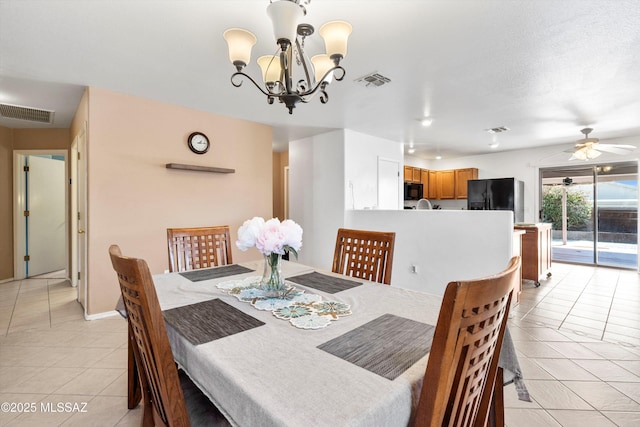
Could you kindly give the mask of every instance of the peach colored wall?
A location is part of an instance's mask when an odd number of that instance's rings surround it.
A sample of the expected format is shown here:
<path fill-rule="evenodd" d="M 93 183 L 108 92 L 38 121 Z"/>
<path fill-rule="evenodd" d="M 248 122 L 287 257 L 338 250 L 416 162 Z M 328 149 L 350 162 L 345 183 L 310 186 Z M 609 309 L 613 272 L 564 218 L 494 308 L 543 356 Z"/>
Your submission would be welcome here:
<path fill-rule="evenodd" d="M 272 129 L 268 126 L 108 91 L 91 87 L 89 91 L 88 104 L 90 133 L 87 144 L 88 160 L 88 299 L 87 310 L 90 315 L 113 310 L 119 295 L 119 288 L 108 257 L 108 249 L 111 244 L 118 244 L 125 255 L 143 258 L 148 262 L 152 274 L 161 273 L 168 268 L 166 240 L 166 227 L 229 225 L 233 241 L 237 238 L 237 230 L 243 221 L 254 216 L 270 217 L 272 213 Z M 204 132 L 213 144 L 208 153 L 198 156 L 189 150 L 186 143 L 187 136 L 194 131 Z M 236 169 L 234 174 L 224 174 L 171 170 L 165 168 L 165 163 L 180 163 Z M 243 253 L 233 246 L 233 261 L 256 260 L 260 256 L 255 247 Z"/>
<path fill-rule="evenodd" d="M 13 208 L 13 177 L 12 173 L 13 167 L 13 129 L 0 126 L 0 280 L 13 278 L 13 216 L 12 212 Z"/>
<path fill-rule="evenodd" d="M 18 150 L 46 150 L 50 149 L 54 150 L 64 149 L 68 150 L 70 146 L 70 138 L 69 129 L 14 129 L 14 134 L 13 149 Z"/>
<path fill-rule="evenodd" d="M 0 199 L 2 208 L 0 208 L 0 280 L 13 278 L 14 271 L 13 244 L 13 150 L 53 150 L 68 149 L 70 145 L 69 140 L 69 129 L 50 129 L 12 129 L 0 126 Z"/>

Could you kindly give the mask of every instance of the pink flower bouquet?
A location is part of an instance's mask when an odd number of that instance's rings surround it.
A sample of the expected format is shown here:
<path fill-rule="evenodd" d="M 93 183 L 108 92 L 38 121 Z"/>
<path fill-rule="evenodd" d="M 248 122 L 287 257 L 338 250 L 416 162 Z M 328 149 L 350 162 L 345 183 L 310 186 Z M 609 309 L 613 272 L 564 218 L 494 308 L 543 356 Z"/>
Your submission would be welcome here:
<path fill-rule="evenodd" d="M 302 237 L 303 231 L 301 227 L 293 221 L 288 219 L 281 222 L 277 218 L 273 218 L 267 221 L 260 217 L 255 217 L 245 221 L 238 231 L 238 239 L 235 244 L 240 250 L 245 251 L 254 246 L 264 255 L 278 254 L 282 255 L 286 252 L 291 252 L 297 257 L 297 251 L 302 247 Z"/>

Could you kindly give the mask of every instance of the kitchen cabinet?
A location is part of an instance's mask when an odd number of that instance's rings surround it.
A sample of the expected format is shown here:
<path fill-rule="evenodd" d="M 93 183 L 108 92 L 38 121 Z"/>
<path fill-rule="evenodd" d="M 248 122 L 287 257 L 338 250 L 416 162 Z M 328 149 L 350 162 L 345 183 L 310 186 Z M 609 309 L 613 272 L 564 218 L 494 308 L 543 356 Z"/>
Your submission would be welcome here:
<path fill-rule="evenodd" d="M 426 198 L 431 199 L 438 199 L 437 182 L 437 171 L 429 170 L 428 173 L 428 189 L 423 189 L 426 194 Z"/>
<path fill-rule="evenodd" d="M 455 199 L 455 170 L 445 170 L 443 171 L 437 171 L 436 177 L 437 181 L 437 199 Z"/>
<path fill-rule="evenodd" d="M 467 181 L 478 178 L 478 168 L 471 168 L 437 171 L 408 166 L 404 166 L 404 182 L 419 183 L 423 184 L 423 197 L 429 199 L 435 200 L 442 199 L 467 199 Z"/>
<path fill-rule="evenodd" d="M 518 269 L 518 273 L 517 275 L 518 279 L 514 286 L 513 295 L 512 297 L 511 308 L 520 303 L 523 286 L 522 259 L 521 264 Z M 515 228 L 513 233 L 512 256 L 522 256 L 522 238 L 525 233 L 525 230 Z"/>
<path fill-rule="evenodd" d="M 478 168 L 468 168 L 464 169 L 455 169 L 455 199 L 467 199 L 467 183 L 469 180 L 478 179 Z"/>
<path fill-rule="evenodd" d="M 428 194 L 429 182 L 429 173 L 430 171 L 426 169 L 421 169 L 421 177 L 420 181 L 423 185 L 423 197 L 425 198 L 429 198 Z"/>
<path fill-rule="evenodd" d="M 515 230 L 524 230 L 525 234 L 522 237 L 522 279 L 534 281 L 536 286 L 540 286 L 540 280 L 551 276 L 551 230 L 552 224 L 548 223 L 539 223 L 537 224 L 524 224 L 515 226 Z"/>
<path fill-rule="evenodd" d="M 404 166 L 404 180 L 405 182 L 409 182 L 420 183 L 421 181 L 421 169 L 416 167 L 406 166 Z"/>

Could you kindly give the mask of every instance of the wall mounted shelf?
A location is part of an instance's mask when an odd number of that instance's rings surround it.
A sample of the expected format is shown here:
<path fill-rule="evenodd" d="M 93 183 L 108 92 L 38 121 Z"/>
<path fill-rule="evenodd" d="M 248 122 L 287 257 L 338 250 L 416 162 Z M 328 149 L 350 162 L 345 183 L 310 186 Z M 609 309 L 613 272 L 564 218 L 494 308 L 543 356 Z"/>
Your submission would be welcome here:
<path fill-rule="evenodd" d="M 235 169 L 222 168 L 218 167 L 213 167 L 193 165 L 174 163 L 167 163 L 165 168 L 170 169 L 185 170 L 202 172 L 219 173 L 235 173 Z"/>

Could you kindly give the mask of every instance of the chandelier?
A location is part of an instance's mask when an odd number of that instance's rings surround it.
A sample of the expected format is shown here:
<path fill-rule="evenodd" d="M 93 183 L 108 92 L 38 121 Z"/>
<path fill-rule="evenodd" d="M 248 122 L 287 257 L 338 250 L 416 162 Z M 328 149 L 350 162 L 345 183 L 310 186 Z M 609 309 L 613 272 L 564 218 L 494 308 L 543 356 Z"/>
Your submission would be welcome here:
<path fill-rule="evenodd" d="M 346 72 L 339 62 L 347 55 L 347 41 L 352 29 L 349 23 L 342 21 L 329 22 L 320 27 L 319 32 L 325 43 L 326 53 L 313 56 L 309 61 L 305 51 L 305 38 L 314 34 L 314 26 L 299 22 L 306 13 L 305 5 L 312 0 L 272 0 L 267 9 L 267 14 L 272 20 L 275 38 L 278 47 L 274 55 L 261 56 L 256 60 L 262 71 L 262 86 L 242 70 L 250 63 L 251 50 L 257 40 L 256 36 L 247 30 L 236 28 L 227 29 L 224 33 L 224 37 L 228 44 L 229 58 L 236 68 L 236 72 L 231 75 L 232 86 L 241 87 L 243 77 L 252 82 L 267 98 L 268 104 L 273 104 L 276 99 L 285 105 L 291 115 L 298 102 L 307 103 L 318 93 L 322 104 L 328 103 L 327 85 L 334 79 L 341 82 Z M 294 77 L 294 69 L 298 75 Z"/>

